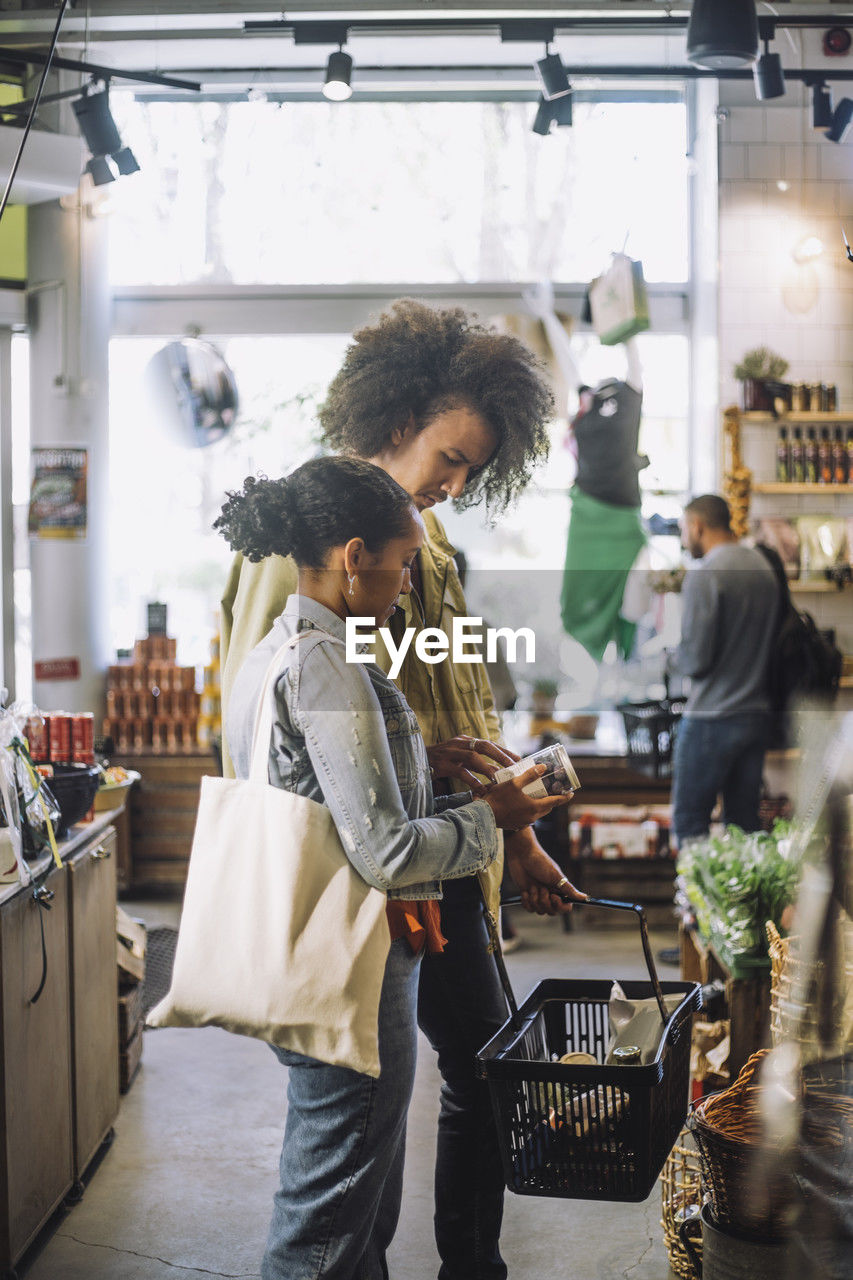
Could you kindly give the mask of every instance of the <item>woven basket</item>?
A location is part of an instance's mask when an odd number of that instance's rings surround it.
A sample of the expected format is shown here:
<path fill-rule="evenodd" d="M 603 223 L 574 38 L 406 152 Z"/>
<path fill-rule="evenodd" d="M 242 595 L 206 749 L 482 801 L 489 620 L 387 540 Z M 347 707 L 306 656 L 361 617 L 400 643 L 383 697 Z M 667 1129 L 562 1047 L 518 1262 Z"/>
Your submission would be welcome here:
<path fill-rule="evenodd" d="M 783 939 L 774 924 L 769 921 L 765 924 L 771 968 L 770 1016 L 771 1040 L 774 1047 L 785 1041 L 795 1041 L 800 1049 L 803 1060 L 807 1062 L 820 1058 L 834 1056 L 848 1048 L 851 1034 L 848 1013 L 846 1027 L 843 1009 L 844 993 L 853 988 L 853 932 L 849 920 L 841 919 L 839 926 L 839 942 L 838 971 L 834 977 L 840 989 L 834 1008 L 832 1045 L 822 1047 L 818 1032 L 818 1011 L 827 979 L 826 966 L 820 962 L 815 963 L 812 971 L 813 981 L 807 1003 L 803 1008 L 794 1003 L 793 988 L 801 961 L 798 954 L 799 938 L 795 936 Z"/>
<path fill-rule="evenodd" d="M 689 1119 L 688 1126 L 699 1149 L 703 1190 L 710 1198 L 713 1217 L 723 1230 L 730 1229 L 757 1239 L 776 1238 L 784 1229 L 794 1188 L 788 1165 L 762 1141 L 757 1074 L 768 1051 L 760 1050 L 748 1060 L 737 1079 L 729 1089 L 709 1097 L 698 1104 Z"/>
<path fill-rule="evenodd" d="M 701 1206 L 702 1199 L 700 1162 L 699 1154 L 692 1142 L 689 1132 L 685 1127 L 666 1162 L 660 1176 L 661 1192 L 661 1224 L 664 1234 L 664 1242 L 671 1270 L 682 1280 L 695 1280 L 696 1273 L 679 1237 L 679 1212 L 691 1205 Z M 697 1240 L 695 1247 L 701 1252 L 701 1240 Z"/>

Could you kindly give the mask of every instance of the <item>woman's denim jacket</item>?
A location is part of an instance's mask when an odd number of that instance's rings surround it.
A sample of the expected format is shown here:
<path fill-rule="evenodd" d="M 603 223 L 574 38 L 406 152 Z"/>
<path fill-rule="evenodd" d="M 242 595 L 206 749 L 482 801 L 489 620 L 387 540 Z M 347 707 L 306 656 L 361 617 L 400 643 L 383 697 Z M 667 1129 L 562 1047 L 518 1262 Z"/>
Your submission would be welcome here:
<path fill-rule="evenodd" d="M 468 876 L 487 867 L 497 855 L 499 843 L 491 807 L 465 793 L 434 799 L 425 747 L 416 718 L 400 691 L 375 664 L 345 661 L 345 623 L 326 607 L 308 597 L 293 596 L 271 630 L 247 658 L 235 680 L 228 708 L 226 736 L 237 777 L 248 777 L 253 732 L 263 678 L 274 654 L 294 634 L 308 632 L 290 651 L 275 688 L 276 710 L 269 755 L 269 782 L 328 805 L 346 853 L 361 877 L 393 898 L 422 899 L 441 897 L 440 880 Z"/>

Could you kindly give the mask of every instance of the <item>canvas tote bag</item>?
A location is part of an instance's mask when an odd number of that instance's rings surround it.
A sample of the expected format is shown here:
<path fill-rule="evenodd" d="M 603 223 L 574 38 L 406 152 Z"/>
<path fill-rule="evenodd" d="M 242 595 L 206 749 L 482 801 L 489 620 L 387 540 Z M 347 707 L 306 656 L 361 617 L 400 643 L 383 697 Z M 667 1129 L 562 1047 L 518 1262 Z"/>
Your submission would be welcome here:
<path fill-rule="evenodd" d="M 593 327 L 602 345 L 617 345 L 648 329 L 650 325 L 647 294 L 641 263 L 633 260 L 623 253 L 612 254 L 612 260 L 605 272 L 591 283 L 588 291 Z"/>
<path fill-rule="evenodd" d="M 375 1077 L 379 1075 L 378 1030 L 379 999 L 390 942 L 384 892 L 368 885 L 347 860 L 328 807 L 268 783 L 268 756 L 274 709 L 274 687 L 290 648 L 309 632 L 304 632 L 282 645 L 268 666 L 258 711 L 248 780 L 203 777 L 170 992 L 147 1016 L 148 1025 L 193 1027 L 213 1025 Z"/>

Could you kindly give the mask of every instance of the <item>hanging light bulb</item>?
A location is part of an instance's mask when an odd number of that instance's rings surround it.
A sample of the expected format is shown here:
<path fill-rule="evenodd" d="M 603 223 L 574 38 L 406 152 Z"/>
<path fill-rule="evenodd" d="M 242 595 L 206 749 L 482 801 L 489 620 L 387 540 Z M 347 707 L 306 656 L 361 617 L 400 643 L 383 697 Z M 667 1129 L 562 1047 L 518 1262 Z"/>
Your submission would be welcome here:
<path fill-rule="evenodd" d="M 831 142 L 840 143 L 846 141 L 853 125 L 853 99 L 844 98 L 836 107 L 833 113 L 832 122 L 825 135 Z"/>
<path fill-rule="evenodd" d="M 765 42 L 765 51 L 755 64 L 753 69 L 756 97 L 760 101 L 772 99 L 784 96 L 785 92 L 785 79 L 780 55 L 769 51 L 768 42 Z"/>
<path fill-rule="evenodd" d="M 322 91 L 324 96 L 331 101 L 344 101 L 352 97 L 351 78 L 353 63 L 352 57 L 341 50 L 330 55 L 327 65 L 325 82 Z"/>
<path fill-rule="evenodd" d="M 687 31 L 687 59 L 693 65 L 713 70 L 735 68 L 751 65 L 757 57 L 759 44 L 758 21 L 754 0 L 693 0 Z"/>
<path fill-rule="evenodd" d="M 816 129 L 821 128 L 826 129 L 832 127 L 833 109 L 832 90 L 823 82 L 812 85 L 812 127 Z"/>

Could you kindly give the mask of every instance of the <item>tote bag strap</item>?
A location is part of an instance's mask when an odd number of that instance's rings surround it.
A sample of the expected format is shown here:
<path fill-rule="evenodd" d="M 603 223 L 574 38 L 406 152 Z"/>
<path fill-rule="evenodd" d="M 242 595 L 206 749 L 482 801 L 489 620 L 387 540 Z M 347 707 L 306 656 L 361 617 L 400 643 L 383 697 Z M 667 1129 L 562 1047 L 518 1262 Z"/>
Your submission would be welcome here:
<path fill-rule="evenodd" d="M 259 699 L 252 744 L 249 780 L 268 783 L 268 762 L 270 738 L 272 730 L 274 707 L 273 688 L 286 666 L 286 659 L 299 640 L 307 636 L 314 636 L 341 644 L 345 643 L 337 637 L 319 628 L 312 628 L 297 633 L 284 642 L 272 657 L 265 675 Z"/>

